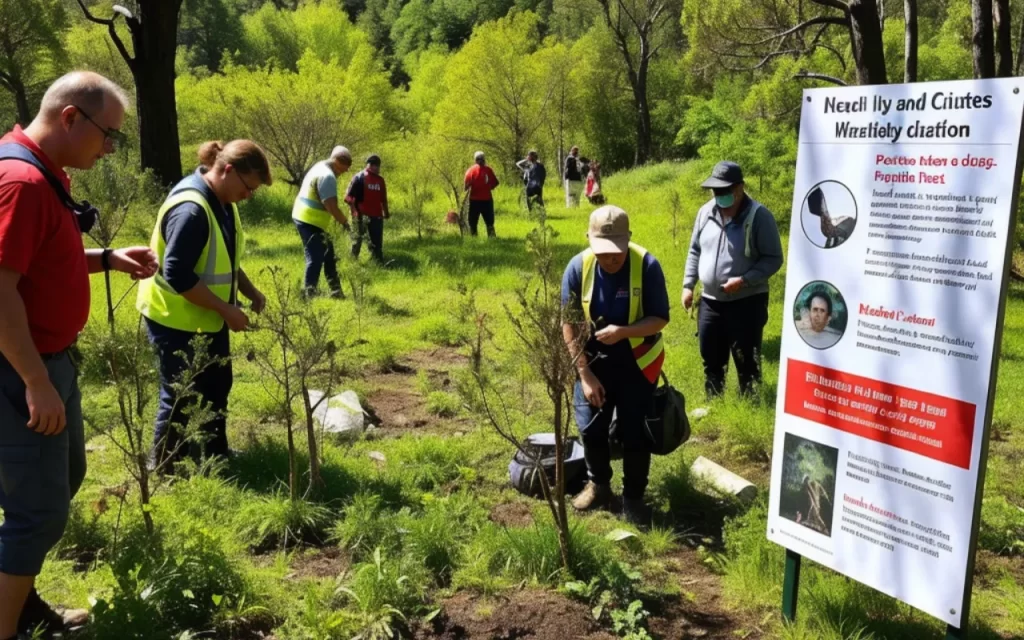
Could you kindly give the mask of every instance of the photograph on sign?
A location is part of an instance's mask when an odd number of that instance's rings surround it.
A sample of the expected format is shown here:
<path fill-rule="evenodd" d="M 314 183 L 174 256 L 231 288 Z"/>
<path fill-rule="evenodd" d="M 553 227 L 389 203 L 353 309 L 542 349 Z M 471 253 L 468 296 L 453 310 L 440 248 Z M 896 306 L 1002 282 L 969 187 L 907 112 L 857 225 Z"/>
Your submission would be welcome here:
<path fill-rule="evenodd" d="M 955 627 L 961 627 L 969 593 L 996 364 L 1020 169 L 1018 157 L 1024 101 L 1015 78 L 804 90 L 790 228 L 787 262 L 767 537 L 792 551 L 907 603 Z"/>
<path fill-rule="evenodd" d="M 854 233 L 857 222 L 857 204 L 849 188 L 840 182 L 833 180 L 827 180 L 813 187 L 808 193 L 801 210 L 801 224 L 807 239 L 816 246 L 823 248 L 834 248 L 840 246 Z"/>
<path fill-rule="evenodd" d="M 848 321 L 848 311 L 845 300 L 836 287 L 825 281 L 812 281 L 801 288 L 793 305 L 794 323 L 801 338 L 807 345 L 817 349 L 828 349 L 837 343 L 843 336 L 846 330 Z"/>

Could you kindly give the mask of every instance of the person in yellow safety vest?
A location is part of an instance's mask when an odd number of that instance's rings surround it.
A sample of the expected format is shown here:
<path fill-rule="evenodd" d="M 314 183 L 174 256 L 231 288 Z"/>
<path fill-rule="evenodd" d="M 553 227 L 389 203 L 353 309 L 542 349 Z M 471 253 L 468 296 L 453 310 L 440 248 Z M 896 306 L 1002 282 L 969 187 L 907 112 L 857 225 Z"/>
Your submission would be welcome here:
<path fill-rule="evenodd" d="M 307 172 L 293 206 L 292 217 L 303 243 L 306 262 L 304 281 L 304 291 L 308 297 L 316 294 L 322 269 L 330 288 L 330 296 L 334 298 L 344 298 L 338 273 L 336 253 L 329 232 L 332 219 L 346 229 L 350 229 L 348 219 L 338 206 L 338 195 L 337 176 L 349 170 L 353 160 L 349 151 L 345 146 L 336 146 L 327 160 L 317 163 Z"/>
<path fill-rule="evenodd" d="M 616 419 L 616 439 L 621 441 L 623 452 L 623 514 L 629 522 L 642 526 L 649 524 L 650 510 L 643 501 L 652 457 L 645 438 L 645 419 L 664 360 L 664 344 L 661 333 L 669 320 L 669 302 L 663 270 L 654 256 L 632 241 L 627 212 L 608 204 L 591 213 L 588 236 L 590 247 L 570 260 L 562 280 L 563 336 L 580 374 L 574 389 L 575 418 L 583 440 L 589 483 L 573 502 L 574 509 L 587 511 L 607 506 L 611 498 L 611 450 L 609 439 L 613 411 Z M 584 346 L 580 344 L 583 335 L 589 336 Z"/>
<path fill-rule="evenodd" d="M 216 415 L 202 427 L 203 441 L 186 442 L 182 434 L 193 399 L 181 399 L 174 385 L 194 358 L 193 340 L 198 333 L 208 337 L 207 353 L 216 359 L 230 356 L 229 331 L 243 331 L 250 323 L 238 300 L 239 292 L 251 301 L 253 311 L 260 314 L 267 301 L 240 266 L 245 240 L 236 204 L 251 197 L 258 187 L 273 183 L 265 152 L 251 140 L 237 140 L 228 143 L 208 142 L 199 147 L 200 168 L 174 186 L 158 214 L 150 245 L 159 258 L 161 269 L 151 280 L 140 283 L 136 307 L 145 319 L 150 340 L 157 352 L 161 387 L 150 466 L 162 474 L 185 455 L 227 455 L 226 410 L 233 379 L 230 360 L 203 369 L 194 381 L 194 390 Z"/>

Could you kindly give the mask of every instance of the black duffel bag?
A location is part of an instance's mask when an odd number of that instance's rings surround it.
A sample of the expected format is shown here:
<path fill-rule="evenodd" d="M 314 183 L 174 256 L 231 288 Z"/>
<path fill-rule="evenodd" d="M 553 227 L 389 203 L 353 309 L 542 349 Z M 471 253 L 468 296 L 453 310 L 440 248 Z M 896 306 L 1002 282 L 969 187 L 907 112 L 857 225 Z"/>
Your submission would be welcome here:
<path fill-rule="evenodd" d="M 663 371 L 660 376 L 664 384 L 655 389 L 643 426 L 645 449 L 654 455 L 669 455 L 690 438 L 691 430 L 687 414 L 684 395 L 670 384 Z M 617 416 L 613 416 L 609 435 L 613 459 L 620 459 L 622 454 L 622 439 L 619 429 Z"/>

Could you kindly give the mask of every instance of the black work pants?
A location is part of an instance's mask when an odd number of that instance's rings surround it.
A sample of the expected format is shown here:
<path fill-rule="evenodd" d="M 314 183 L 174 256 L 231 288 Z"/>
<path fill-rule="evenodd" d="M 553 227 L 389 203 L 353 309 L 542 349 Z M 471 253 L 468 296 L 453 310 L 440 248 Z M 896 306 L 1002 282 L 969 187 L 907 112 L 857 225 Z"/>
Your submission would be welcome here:
<path fill-rule="evenodd" d="M 368 235 L 369 241 L 369 247 L 373 257 L 378 263 L 383 264 L 384 260 L 382 251 L 384 218 L 380 217 L 373 217 L 365 215 L 358 215 L 355 221 L 355 235 L 352 246 L 352 255 L 357 258 L 360 253 L 364 235 Z"/>
<path fill-rule="evenodd" d="M 698 334 L 705 375 L 705 391 L 710 398 L 724 393 L 726 374 L 731 353 L 736 366 L 741 393 L 750 394 L 761 381 L 761 350 L 764 327 L 767 323 L 769 296 L 767 292 L 732 301 L 722 301 L 701 297 L 699 311 Z"/>
<path fill-rule="evenodd" d="M 468 219 L 471 235 L 478 236 L 478 223 L 481 216 L 483 217 L 489 237 L 495 237 L 494 220 L 494 205 L 493 200 L 471 200 L 469 203 L 469 219 Z"/>
<path fill-rule="evenodd" d="M 647 380 L 635 362 L 603 364 L 607 361 L 597 361 L 590 367 L 605 390 L 605 401 L 603 407 L 595 407 L 588 402 L 584 395 L 581 382 L 577 380 L 574 391 L 575 418 L 582 438 L 589 479 L 597 485 L 608 485 L 612 479 L 611 456 L 609 433 L 613 410 L 617 421 L 617 434 L 621 440 L 623 451 L 623 497 L 629 499 L 642 499 L 648 483 L 651 459 L 645 436 L 644 423 L 655 386 Z"/>

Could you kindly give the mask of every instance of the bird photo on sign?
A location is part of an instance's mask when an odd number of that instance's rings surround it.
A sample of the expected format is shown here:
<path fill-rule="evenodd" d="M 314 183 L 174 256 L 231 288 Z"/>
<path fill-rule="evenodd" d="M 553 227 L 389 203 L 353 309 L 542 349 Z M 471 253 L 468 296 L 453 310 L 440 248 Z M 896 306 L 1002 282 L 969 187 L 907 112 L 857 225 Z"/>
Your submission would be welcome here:
<path fill-rule="evenodd" d="M 827 249 L 838 247 L 852 236 L 857 222 L 857 206 L 852 194 L 846 186 L 836 181 L 825 181 L 813 187 L 805 199 L 801 217 L 802 225 L 806 236 L 816 246 Z"/>

